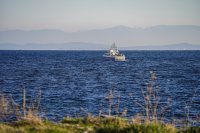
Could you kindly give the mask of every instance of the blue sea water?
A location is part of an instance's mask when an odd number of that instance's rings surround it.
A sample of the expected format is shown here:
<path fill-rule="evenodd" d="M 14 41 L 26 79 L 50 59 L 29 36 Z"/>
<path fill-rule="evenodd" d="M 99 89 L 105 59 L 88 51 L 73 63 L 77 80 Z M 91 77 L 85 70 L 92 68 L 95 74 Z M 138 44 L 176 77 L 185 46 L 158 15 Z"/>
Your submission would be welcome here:
<path fill-rule="evenodd" d="M 23 96 L 23 88 L 26 89 L 28 103 L 32 103 L 36 98 L 37 100 L 38 93 L 41 89 L 41 104 L 40 109 L 42 114 L 49 119 L 52 120 L 58 121 L 67 116 L 82 116 L 88 113 L 98 115 L 100 110 L 105 114 L 108 113 L 109 102 L 105 98 L 111 89 L 115 97 L 113 101 L 113 115 L 115 112 L 115 107 L 119 105 L 119 111 L 127 110 L 127 116 L 130 117 L 145 112 L 137 103 L 144 105 L 144 98 L 142 94 L 142 90 L 145 91 L 148 83 L 151 82 L 150 77 L 150 72 L 156 73 L 157 79 L 155 82 L 155 88 L 159 89 L 159 113 L 165 110 L 163 114 L 165 119 L 180 118 L 185 118 L 187 113 L 192 120 L 200 117 L 200 51 L 123 51 L 127 58 L 127 61 L 123 62 L 118 62 L 102 57 L 105 51 L 0 51 L 0 92 L 13 98 L 15 102 L 21 104 Z"/>

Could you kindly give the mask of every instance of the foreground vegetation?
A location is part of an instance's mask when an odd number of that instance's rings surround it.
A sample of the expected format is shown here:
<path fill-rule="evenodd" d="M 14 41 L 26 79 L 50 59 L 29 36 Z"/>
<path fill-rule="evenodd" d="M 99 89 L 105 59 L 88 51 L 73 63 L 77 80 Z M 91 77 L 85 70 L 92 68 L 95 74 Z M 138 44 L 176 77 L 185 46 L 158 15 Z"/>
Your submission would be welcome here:
<path fill-rule="evenodd" d="M 127 120 L 128 119 L 118 118 L 106 118 L 92 117 L 89 117 L 85 118 L 64 118 L 64 120 L 60 123 L 54 123 L 50 121 L 40 121 L 32 119 L 33 120 L 21 120 L 16 122 L 8 123 L 0 123 L 0 132 L 3 133 L 199 133 L 200 131 L 200 127 L 193 127 L 185 129 L 177 129 L 174 125 L 168 124 L 164 124 L 156 122 L 151 122 L 140 124 L 142 123 L 133 123 Z"/>
<path fill-rule="evenodd" d="M 145 114 L 141 116 L 139 115 L 132 118 L 126 118 L 127 109 L 121 112 L 119 110 L 119 97 L 117 100 L 112 90 L 109 93 L 105 98 L 107 99 L 108 103 L 108 115 L 102 114 L 100 112 L 99 116 L 92 116 L 91 114 L 87 114 L 86 117 L 75 118 L 69 117 L 63 119 L 62 122 L 54 122 L 42 119 L 39 114 L 41 92 L 39 93 L 37 98 L 36 103 L 31 103 L 27 104 L 26 91 L 24 88 L 23 96 L 21 104 L 16 103 L 13 99 L 0 94 L 0 133 L 200 133 L 200 127 L 191 127 L 189 120 L 189 112 L 188 110 L 187 118 L 185 122 L 185 126 L 178 128 L 176 127 L 176 123 L 168 123 L 164 122 L 159 119 L 159 112 L 165 113 L 165 110 L 169 107 L 167 104 L 163 110 L 159 110 L 159 99 L 158 95 L 159 88 L 155 87 L 155 82 L 157 78 L 155 73 L 151 72 L 151 79 L 146 89 L 141 89 L 142 95 L 143 95 L 144 103 L 138 103 L 137 101 L 133 101 L 138 105 L 144 110 Z M 112 115 L 114 105 L 118 105 L 116 109 L 115 115 Z M 117 104 L 113 102 L 117 101 Z"/>

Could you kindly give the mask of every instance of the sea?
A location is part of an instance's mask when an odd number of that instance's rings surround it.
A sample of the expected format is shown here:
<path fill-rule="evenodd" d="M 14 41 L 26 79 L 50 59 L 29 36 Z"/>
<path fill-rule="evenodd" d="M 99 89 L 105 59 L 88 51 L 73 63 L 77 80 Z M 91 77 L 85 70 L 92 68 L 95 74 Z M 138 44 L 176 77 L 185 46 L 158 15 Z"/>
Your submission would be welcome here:
<path fill-rule="evenodd" d="M 200 117 L 200 51 L 121 51 L 126 57 L 126 61 L 117 61 L 101 56 L 107 51 L 41 51 L 37 50 L 35 51 L 29 50 L 25 51 L 21 50 L 0 50 L 0 94 L 12 98 L 15 103 L 22 105 L 23 99 L 23 93 L 25 89 L 26 95 L 27 107 L 31 107 L 35 104 L 38 104 L 40 115 L 46 119 L 56 121 L 60 121 L 65 117 L 79 117 L 89 115 L 107 115 L 111 109 L 111 115 L 115 115 L 122 114 L 126 117 L 131 118 L 138 115 L 145 115 L 145 103 L 147 91 L 150 85 L 153 92 L 156 92 L 157 101 L 157 116 L 166 121 L 170 121 L 178 119 L 186 119 L 200 125 L 199 121 Z M 154 81 L 151 76 L 152 72 L 154 75 Z"/>

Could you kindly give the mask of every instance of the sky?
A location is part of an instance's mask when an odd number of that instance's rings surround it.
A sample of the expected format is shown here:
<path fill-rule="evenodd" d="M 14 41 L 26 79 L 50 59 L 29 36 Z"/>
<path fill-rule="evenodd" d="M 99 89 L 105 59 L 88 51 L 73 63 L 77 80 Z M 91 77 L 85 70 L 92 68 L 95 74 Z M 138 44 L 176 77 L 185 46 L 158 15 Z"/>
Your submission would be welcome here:
<path fill-rule="evenodd" d="M 112 27 L 119 25 L 122 25 L 130 27 L 148 27 L 158 25 L 200 25 L 200 0 L 0 0 L 0 30 L 8 30 L 19 29 L 26 30 L 49 29 L 57 29 L 65 31 L 78 31 L 94 29 L 98 29 Z"/>

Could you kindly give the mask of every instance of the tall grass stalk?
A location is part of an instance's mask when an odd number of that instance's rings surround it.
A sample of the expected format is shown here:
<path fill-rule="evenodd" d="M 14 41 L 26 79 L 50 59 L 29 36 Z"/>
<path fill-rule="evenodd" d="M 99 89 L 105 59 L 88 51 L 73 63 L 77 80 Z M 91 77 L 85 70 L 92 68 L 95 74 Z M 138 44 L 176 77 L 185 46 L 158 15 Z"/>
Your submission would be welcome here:
<path fill-rule="evenodd" d="M 25 119 L 26 116 L 26 91 L 24 87 L 23 92 L 23 113 Z"/>
<path fill-rule="evenodd" d="M 110 90 L 109 94 L 106 96 L 106 100 L 107 99 L 109 104 L 108 111 L 108 115 L 111 116 L 113 103 L 114 95 L 113 94 L 113 90 Z"/>
<path fill-rule="evenodd" d="M 134 101 L 135 104 L 142 108 L 145 112 L 145 119 L 144 119 L 146 123 L 148 123 L 152 121 L 157 122 L 158 120 L 158 115 L 161 116 L 162 114 L 160 113 L 164 113 L 169 106 L 167 105 L 164 109 L 165 110 L 161 111 L 162 109 L 159 108 L 161 108 L 163 107 L 160 107 L 159 104 L 160 100 L 159 93 L 160 88 L 157 86 L 156 85 L 157 77 L 155 72 L 151 71 L 150 72 L 150 79 L 148 83 L 147 84 L 146 89 L 141 88 L 141 91 L 143 99 L 144 102 L 142 102 Z M 159 113 L 158 112 L 159 109 Z"/>
<path fill-rule="evenodd" d="M 8 115 L 9 111 L 9 104 L 7 98 L 2 94 L 0 94 L 0 120 L 4 118 Z"/>

